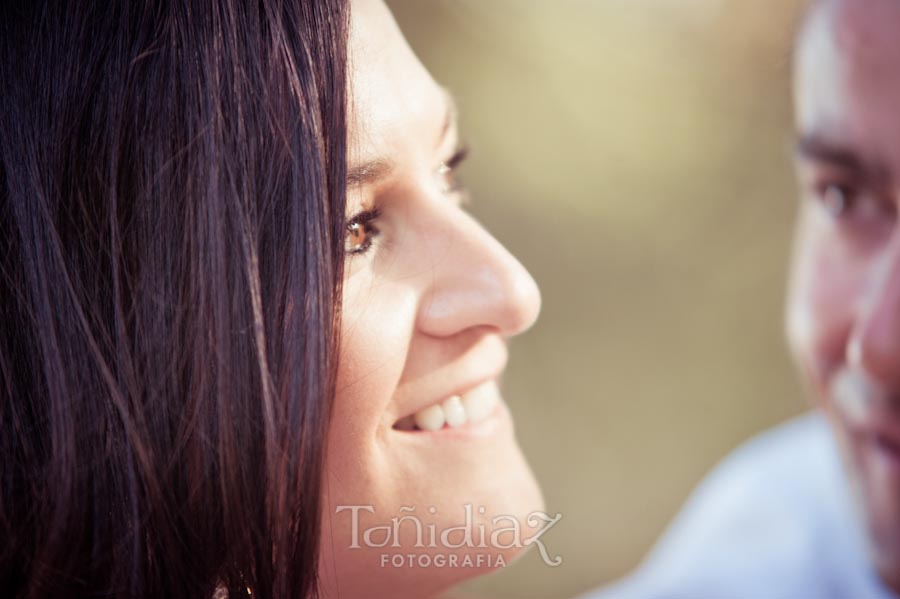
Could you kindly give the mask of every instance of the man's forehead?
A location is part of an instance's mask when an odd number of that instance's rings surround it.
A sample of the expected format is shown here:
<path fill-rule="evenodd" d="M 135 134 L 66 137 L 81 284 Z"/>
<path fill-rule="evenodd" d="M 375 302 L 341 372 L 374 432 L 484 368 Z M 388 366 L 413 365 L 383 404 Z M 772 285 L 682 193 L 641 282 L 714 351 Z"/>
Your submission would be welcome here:
<path fill-rule="evenodd" d="M 838 60 L 845 64 L 852 64 L 854 68 L 896 70 L 900 56 L 900 0 L 814 0 L 808 13 L 806 23 L 799 40 L 800 50 L 807 45 L 830 45 Z"/>
<path fill-rule="evenodd" d="M 900 0 L 819 0 L 824 5 L 821 9 L 833 30 L 837 46 L 842 53 L 855 62 L 877 64 L 889 62 L 895 69 L 900 51 L 900 36 L 897 31 L 900 26 Z"/>
<path fill-rule="evenodd" d="M 887 164 L 896 175 L 900 174 L 900 77 L 900 0 L 819 0 L 814 3 L 798 42 L 795 78 L 795 103 L 797 127 L 801 136 L 816 136 L 830 138 L 861 153 L 870 155 Z"/>

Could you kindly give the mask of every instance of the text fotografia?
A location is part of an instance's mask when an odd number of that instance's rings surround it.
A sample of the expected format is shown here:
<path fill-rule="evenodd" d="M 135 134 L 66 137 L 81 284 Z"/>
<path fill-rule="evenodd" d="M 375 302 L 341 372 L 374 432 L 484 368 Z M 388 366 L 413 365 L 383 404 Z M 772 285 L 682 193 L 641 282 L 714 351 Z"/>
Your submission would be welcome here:
<path fill-rule="evenodd" d="M 462 555 L 441 553 L 434 554 L 422 553 L 381 553 L 379 557 L 381 567 L 408 568 L 427 568 L 431 567 L 442 568 L 496 568 L 505 567 L 507 563 L 502 554 L 492 555 L 488 553 L 463 553 Z"/>
<path fill-rule="evenodd" d="M 351 526 L 351 537 L 350 549 L 375 548 L 401 549 L 400 530 L 415 532 L 415 543 L 406 549 L 483 549 L 506 550 L 536 545 L 544 563 L 552 567 L 559 566 L 563 560 L 561 556 L 551 558 L 541 538 L 548 531 L 559 522 L 563 515 L 559 513 L 552 516 L 542 511 L 534 511 L 525 518 L 529 528 L 523 532 L 522 526 L 516 517 L 505 515 L 494 516 L 490 520 L 491 528 L 489 532 L 484 523 L 474 524 L 474 506 L 466 503 L 463 507 L 464 523 L 441 529 L 432 523 L 424 523 L 416 512 L 416 506 L 402 506 L 399 511 L 403 515 L 392 517 L 389 523 L 364 528 L 360 527 L 360 512 L 375 513 L 373 505 L 341 505 L 336 507 L 336 514 L 347 512 Z M 381 554 L 381 567 L 502 567 L 506 565 L 502 556 L 478 551 L 470 553 L 399 552 Z M 438 511 L 433 505 L 426 509 L 433 516 Z M 485 515 L 485 508 L 479 505 L 478 514 Z"/>

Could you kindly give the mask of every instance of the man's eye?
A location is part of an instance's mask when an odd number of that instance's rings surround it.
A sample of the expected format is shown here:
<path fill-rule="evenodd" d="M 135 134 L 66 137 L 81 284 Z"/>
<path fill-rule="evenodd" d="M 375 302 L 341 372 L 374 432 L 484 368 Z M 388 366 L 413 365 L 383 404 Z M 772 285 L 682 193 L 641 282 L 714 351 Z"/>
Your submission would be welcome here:
<path fill-rule="evenodd" d="M 852 188 L 846 185 L 832 184 L 826 184 L 820 188 L 818 192 L 822 205 L 832 217 L 841 217 L 851 209 L 856 199 L 855 192 Z"/>
<path fill-rule="evenodd" d="M 853 220 L 866 221 L 879 219 L 894 210 L 875 193 L 847 184 L 829 183 L 819 186 L 816 193 L 823 207 L 832 218 L 841 219 L 853 218 Z"/>
<path fill-rule="evenodd" d="M 896 207 L 893 201 L 872 189 L 844 183 L 827 183 L 816 187 L 815 194 L 818 200 L 829 215 L 843 231 L 857 233 L 869 240 L 879 238 L 878 232 L 884 232 L 892 228 L 897 216 Z"/>
<path fill-rule="evenodd" d="M 378 210 L 360 212 L 349 220 L 346 229 L 345 252 L 349 255 L 363 254 L 371 248 L 374 240 L 379 233 L 378 229 L 374 226 L 374 222 L 378 217 L 380 213 Z"/>

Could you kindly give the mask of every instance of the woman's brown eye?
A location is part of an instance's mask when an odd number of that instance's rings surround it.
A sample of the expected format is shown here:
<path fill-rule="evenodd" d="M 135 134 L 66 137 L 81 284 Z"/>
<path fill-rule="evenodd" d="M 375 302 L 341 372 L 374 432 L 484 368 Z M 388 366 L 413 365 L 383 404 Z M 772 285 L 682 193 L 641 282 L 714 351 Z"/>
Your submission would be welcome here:
<path fill-rule="evenodd" d="M 369 243 L 365 225 L 363 223 L 355 222 L 349 224 L 347 237 L 346 250 L 349 253 L 358 253 L 364 250 Z"/>
<path fill-rule="evenodd" d="M 362 212 L 354 217 L 347 223 L 347 233 L 345 243 L 345 250 L 347 254 L 360 254 L 365 252 L 372 246 L 373 240 L 379 232 L 374 223 L 375 219 L 380 215 L 380 211 L 376 210 Z"/>

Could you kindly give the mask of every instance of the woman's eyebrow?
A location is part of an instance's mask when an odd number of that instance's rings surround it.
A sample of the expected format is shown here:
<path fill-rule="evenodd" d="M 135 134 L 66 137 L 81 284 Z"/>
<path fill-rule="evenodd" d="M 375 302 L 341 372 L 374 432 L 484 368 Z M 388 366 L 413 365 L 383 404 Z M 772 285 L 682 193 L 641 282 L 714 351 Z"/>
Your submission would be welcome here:
<path fill-rule="evenodd" d="M 346 184 L 348 188 L 362 186 L 375 183 L 388 177 L 393 170 L 393 165 L 390 161 L 383 159 L 375 159 L 350 168 L 347 173 Z"/>
<path fill-rule="evenodd" d="M 389 177 L 393 171 L 394 166 L 392 161 L 387 158 L 376 158 L 348 168 L 346 179 L 346 184 L 348 188 L 364 186 L 377 183 Z M 438 138 L 436 147 L 442 147 L 447 137 L 455 127 L 458 114 L 457 105 L 453 97 L 447 89 L 442 87 L 441 90 L 445 105 L 444 116 Z"/>

